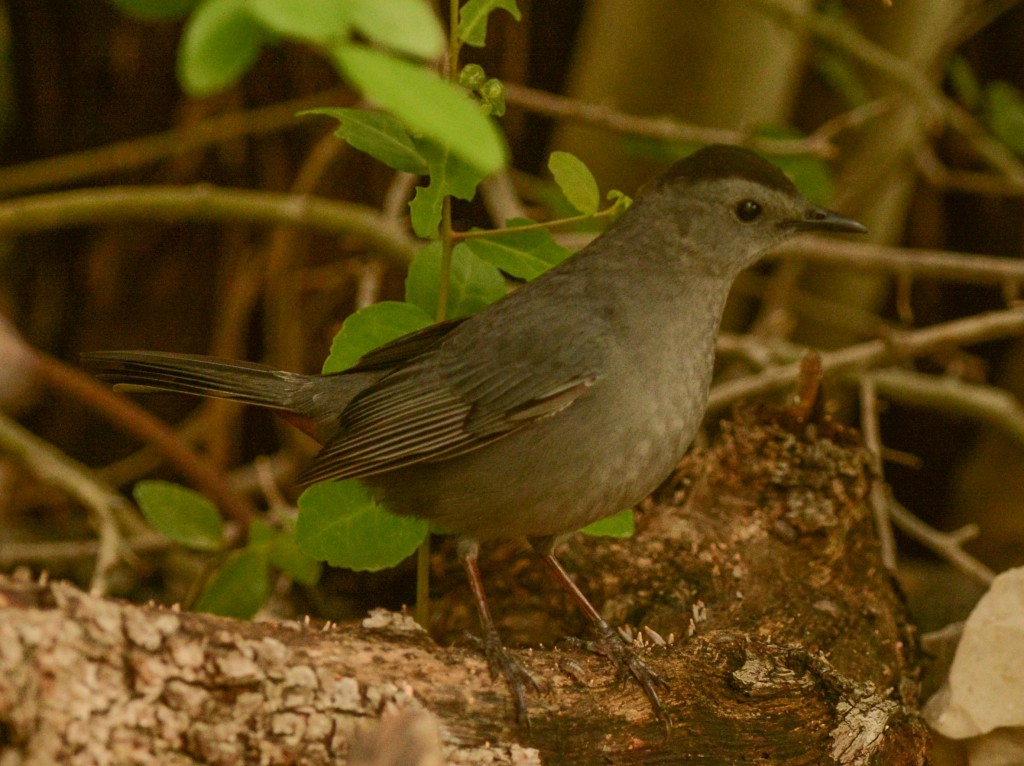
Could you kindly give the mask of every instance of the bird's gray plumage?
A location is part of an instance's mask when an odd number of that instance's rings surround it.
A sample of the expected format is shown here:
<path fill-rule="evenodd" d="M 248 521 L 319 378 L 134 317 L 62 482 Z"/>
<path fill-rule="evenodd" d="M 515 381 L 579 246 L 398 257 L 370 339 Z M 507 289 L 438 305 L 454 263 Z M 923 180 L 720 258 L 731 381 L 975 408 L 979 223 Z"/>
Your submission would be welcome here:
<path fill-rule="evenodd" d="M 358 477 L 395 512 L 428 518 L 452 532 L 474 539 L 513 536 L 548 537 L 571 531 L 639 501 L 663 479 L 682 456 L 699 425 L 707 401 L 716 332 L 732 279 L 767 250 L 803 229 L 857 231 L 859 225 L 808 203 L 779 169 L 743 149 L 711 146 L 678 163 L 642 190 L 633 206 L 604 234 L 568 260 L 471 318 L 445 323 L 405 337 L 368 354 L 351 371 L 329 376 L 304 376 L 218 360 L 129 352 L 91 356 L 90 363 L 109 379 L 138 386 L 233 398 L 311 418 L 325 445 L 301 480 Z"/>

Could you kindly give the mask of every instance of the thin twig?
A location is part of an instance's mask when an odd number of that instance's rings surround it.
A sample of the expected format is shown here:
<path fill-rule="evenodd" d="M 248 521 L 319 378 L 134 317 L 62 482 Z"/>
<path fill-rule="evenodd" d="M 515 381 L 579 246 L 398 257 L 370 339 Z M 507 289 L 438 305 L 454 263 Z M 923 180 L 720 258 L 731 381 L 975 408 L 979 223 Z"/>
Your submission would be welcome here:
<path fill-rule="evenodd" d="M 257 459 L 263 464 L 260 470 L 270 474 L 275 484 L 285 484 L 294 479 L 298 469 L 299 460 L 296 456 L 285 450 L 280 450 L 269 455 L 262 455 Z M 254 461 L 234 468 L 228 475 L 231 485 L 239 492 L 249 494 L 262 493 L 262 477 L 259 475 Z"/>
<path fill-rule="evenodd" d="M 7 570 L 19 564 L 41 563 L 45 565 L 89 559 L 99 556 L 102 541 L 90 539 L 52 542 L 16 543 L 5 542 L 0 548 L 0 569 Z M 121 540 L 123 548 L 135 554 L 152 553 L 168 549 L 172 544 L 168 538 L 156 532 L 145 532 Z"/>
<path fill-rule="evenodd" d="M 794 260 L 833 265 L 868 271 L 887 271 L 896 274 L 905 273 L 918 277 L 954 281 L 960 283 L 997 285 L 1001 287 L 1007 284 L 1024 283 L 1024 259 L 974 254 L 955 251 L 902 247 L 809 235 L 802 235 L 764 255 L 766 261 Z M 572 231 L 554 234 L 556 242 L 572 249 L 583 248 L 598 235 L 594 232 Z"/>
<path fill-rule="evenodd" d="M 483 181 L 480 187 L 481 197 L 492 221 L 495 226 L 500 227 L 506 226 L 509 219 L 526 217 L 526 211 L 516 191 L 510 175 L 507 171 L 501 171 L 490 176 Z"/>
<path fill-rule="evenodd" d="M 756 0 L 757 4 L 767 13 L 797 28 L 807 29 L 818 38 L 870 67 L 901 87 L 924 108 L 926 114 L 941 120 L 971 142 L 977 154 L 1014 183 L 1024 184 L 1024 167 L 1008 148 L 990 135 L 973 116 L 944 94 L 921 73 L 920 68 L 888 51 L 862 35 L 848 24 L 818 12 L 795 8 L 782 0 Z"/>
<path fill-rule="evenodd" d="M 878 415 L 878 402 L 875 388 L 870 375 L 864 375 L 860 382 L 860 396 L 861 430 L 864 444 L 871 458 L 874 473 L 872 477 L 869 499 L 879 540 L 882 561 L 886 568 L 893 572 L 897 570 L 897 551 L 891 520 L 888 513 L 890 493 L 884 481 L 882 458 L 882 445 Z"/>
<path fill-rule="evenodd" d="M 996 427 L 1024 448 L 1024 406 L 1008 391 L 991 386 L 969 382 L 952 376 L 937 376 L 899 368 L 871 371 L 870 376 L 879 394 L 908 405 L 926 407 L 933 410 L 943 411 L 961 417 L 973 417 Z"/>
<path fill-rule="evenodd" d="M 123 186 L 65 191 L 20 198 L 0 203 L 0 236 L 86 225 L 121 224 L 130 221 L 217 221 L 234 220 L 268 224 L 289 224 L 336 235 L 356 235 L 365 240 L 369 246 L 403 263 L 409 262 L 417 251 L 413 239 L 373 208 L 307 195 L 288 194 L 197 184 L 189 187 L 167 186 Z"/>
<path fill-rule="evenodd" d="M 949 169 L 938 157 L 930 145 L 922 143 L 915 154 L 915 160 L 918 170 L 927 181 L 934 186 L 942 189 L 962 191 L 989 196 L 1024 196 L 1024 184 L 1018 180 L 1007 178 L 987 172 Z"/>
<path fill-rule="evenodd" d="M 951 375 L 934 375 L 900 367 L 892 367 L 863 374 L 851 374 L 845 378 L 858 386 L 862 379 L 869 377 L 878 395 L 905 404 L 947 413 L 958 418 L 972 418 L 1000 429 L 1004 434 L 1024 447 L 1024 406 L 1012 393 L 994 386 L 969 382 Z M 717 354 L 740 356 L 755 368 L 764 369 L 772 364 L 789 363 L 800 358 L 807 350 L 800 345 L 778 338 L 762 339 L 746 334 L 721 333 L 718 338 Z M 884 460 L 892 449 L 880 445 Z M 905 455 L 899 461 L 906 462 Z"/>
<path fill-rule="evenodd" d="M 362 309 L 379 301 L 383 275 L 382 263 L 378 260 L 365 262 L 357 265 L 356 291 L 354 305 L 356 310 Z"/>
<path fill-rule="evenodd" d="M 270 510 L 280 509 L 289 506 L 277 483 L 273 462 L 268 456 L 258 456 L 253 462 L 253 466 L 257 479 L 258 484 Z"/>
<path fill-rule="evenodd" d="M 909 537 L 917 541 L 931 550 L 960 570 L 987 587 L 995 577 L 995 572 L 962 549 L 960 544 L 961 536 L 957 533 L 944 533 L 925 523 L 894 499 L 890 497 L 889 515 L 895 525 Z"/>
<path fill-rule="evenodd" d="M 962 44 L 976 35 L 1000 16 L 1019 4 L 1021 0 L 981 0 L 965 10 L 958 20 L 955 27 L 949 35 L 944 47 L 947 52 L 955 51 Z"/>
<path fill-rule="evenodd" d="M 571 122 L 581 122 L 616 133 L 654 138 L 672 142 L 704 144 L 709 143 L 724 143 L 745 146 L 765 153 L 777 155 L 813 155 L 827 158 L 835 155 L 835 149 L 828 139 L 814 135 L 799 139 L 774 139 L 754 136 L 747 132 L 688 124 L 669 117 L 646 117 L 628 114 L 606 106 L 589 103 L 511 83 L 506 83 L 506 101 L 535 113 L 558 118 Z"/>
<path fill-rule="evenodd" d="M 401 171 L 396 171 L 387 189 L 381 208 L 381 212 L 386 219 L 393 221 L 396 226 L 403 224 L 408 214 L 408 203 L 413 194 L 413 190 L 421 177 L 412 173 Z"/>
<path fill-rule="evenodd" d="M 1024 282 L 1024 259 L 979 255 L 950 251 L 906 248 L 820 237 L 803 236 L 768 254 L 768 259 L 791 258 L 864 270 L 882 270 L 935 279 L 942 279 L 964 283 L 1002 285 L 1007 282 Z"/>
<path fill-rule="evenodd" d="M 128 502 L 113 489 L 100 482 L 88 468 L 65 454 L 53 445 L 36 436 L 5 415 L 0 414 L 0 446 L 27 466 L 41 479 L 62 489 L 89 509 L 96 523 L 98 536 L 97 557 L 90 588 L 91 592 L 102 595 L 107 591 L 106 576 L 117 561 L 120 535 L 114 516 L 115 510 L 127 508 Z"/>
<path fill-rule="evenodd" d="M 0 196 L 8 196 L 34 189 L 65 184 L 136 168 L 165 159 L 245 136 L 263 134 L 294 127 L 299 123 L 295 116 L 297 112 L 330 103 L 335 103 L 348 92 L 339 88 L 263 107 L 215 116 L 189 126 L 137 139 L 122 141 L 83 151 L 35 161 L 3 169 L 0 173 Z"/>
<path fill-rule="evenodd" d="M 138 479 L 156 470 L 163 461 L 163 455 L 151 444 L 146 444 L 134 452 L 105 466 L 93 469 L 99 478 L 112 486 L 119 487 L 133 483 Z M 203 400 L 202 404 L 198 407 L 183 420 L 176 424 L 174 428 L 180 439 L 187 444 L 193 445 L 201 441 L 203 418 L 203 410 L 209 400 Z"/>
<path fill-rule="evenodd" d="M 1024 308 L 1013 308 L 1000 311 L 989 312 L 920 329 L 895 333 L 886 340 L 876 339 L 834 351 L 821 352 L 824 374 L 846 372 L 878 367 L 899 359 L 923 355 L 950 345 L 968 345 L 993 339 L 1024 334 Z M 799 362 L 768 369 L 752 375 L 720 383 L 713 388 L 709 397 L 708 412 L 717 412 L 738 400 L 766 394 L 793 384 L 798 378 L 800 371 Z"/>
<path fill-rule="evenodd" d="M 56 392 L 71 396 L 103 415 L 118 428 L 156 446 L 168 460 L 201 491 L 213 499 L 224 512 L 247 528 L 249 521 L 256 516 L 256 510 L 248 500 L 236 493 L 222 475 L 214 470 L 182 441 L 174 431 L 143 409 L 129 400 L 116 394 L 83 373 L 35 350 L 35 365 L 40 378 Z"/>

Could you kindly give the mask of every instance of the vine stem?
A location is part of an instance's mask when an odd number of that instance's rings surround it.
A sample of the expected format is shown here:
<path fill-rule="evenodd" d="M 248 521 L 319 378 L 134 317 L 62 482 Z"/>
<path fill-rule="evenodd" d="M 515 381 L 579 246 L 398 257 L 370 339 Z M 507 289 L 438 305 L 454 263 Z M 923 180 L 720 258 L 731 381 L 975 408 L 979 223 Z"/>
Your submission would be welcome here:
<path fill-rule="evenodd" d="M 596 220 L 611 216 L 620 210 L 619 206 L 613 205 L 601 211 L 542 222 L 527 224 L 520 226 L 510 226 L 487 229 L 477 229 L 465 231 L 450 231 L 451 240 L 455 241 L 494 236 L 504 234 L 526 232 L 552 228 L 565 225 Z"/>

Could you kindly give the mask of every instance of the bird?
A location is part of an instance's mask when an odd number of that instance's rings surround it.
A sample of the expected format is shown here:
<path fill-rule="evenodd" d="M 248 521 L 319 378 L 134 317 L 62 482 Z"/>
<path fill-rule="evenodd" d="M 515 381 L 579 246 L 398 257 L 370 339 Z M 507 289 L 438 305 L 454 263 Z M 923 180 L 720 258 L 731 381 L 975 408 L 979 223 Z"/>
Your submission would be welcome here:
<path fill-rule="evenodd" d="M 503 646 L 489 609 L 478 564 L 481 542 L 526 537 L 554 578 L 580 607 L 597 638 L 587 645 L 637 682 L 659 720 L 669 720 L 661 695 L 669 686 L 602 617 L 573 581 L 555 554 L 558 543 L 584 526 L 639 503 L 665 479 L 683 457 L 702 422 L 712 378 L 716 336 L 734 277 L 771 249 L 802 232 L 865 233 L 863 224 L 809 201 L 777 166 L 746 148 L 712 144 L 684 157 L 640 189 L 633 204 L 597 238 L 555 267 L 472 316 L 445 321 L 404 336 L 364 355 L 354 366 L 337 374 L 305 375 L 246 362 L 150 351 L 112 351 L 83 354 L 83 361 L 100 378 L 132 391 L 165 391 L 234 400 L 273 410 L 317 438 L 322 447 L 298 483 L 355 478 L 366 484 L 374 498 L 394 513 L 422 518 L 457 537 L 456 551 L 470 582 L 481 625 L 483 647 L 493 678 L 505 676 L 518 719 L 529 722 L 526 689 L 533 682 Z"/>

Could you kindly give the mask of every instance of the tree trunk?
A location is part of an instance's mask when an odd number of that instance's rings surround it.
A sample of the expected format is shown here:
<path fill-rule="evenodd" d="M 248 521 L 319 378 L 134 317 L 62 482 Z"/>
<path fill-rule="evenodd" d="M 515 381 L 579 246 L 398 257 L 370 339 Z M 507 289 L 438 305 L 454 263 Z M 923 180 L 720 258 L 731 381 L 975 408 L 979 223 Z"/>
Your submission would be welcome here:
<path fill-rule="evenodd" d="M 579 35 L 567 95 L 637 114 L 670 115 L 705 126 L 750 129 L 787 123 L 803 66 L 804 36 L 792 30 L 781 29 L 745 0 L 645 0 L 627 3 L 597 0 L 589 3 Z M 645 162 L 634 152 L 628 152 L 621 137 L 583 125 L 565 125 L 557 131 L 552 148 L 571 150 L 585 160 L 602 183 L 633 190 L 665 165 Z M 788 0 L 795 11 L 810 6 L 809 0 Z"/>

